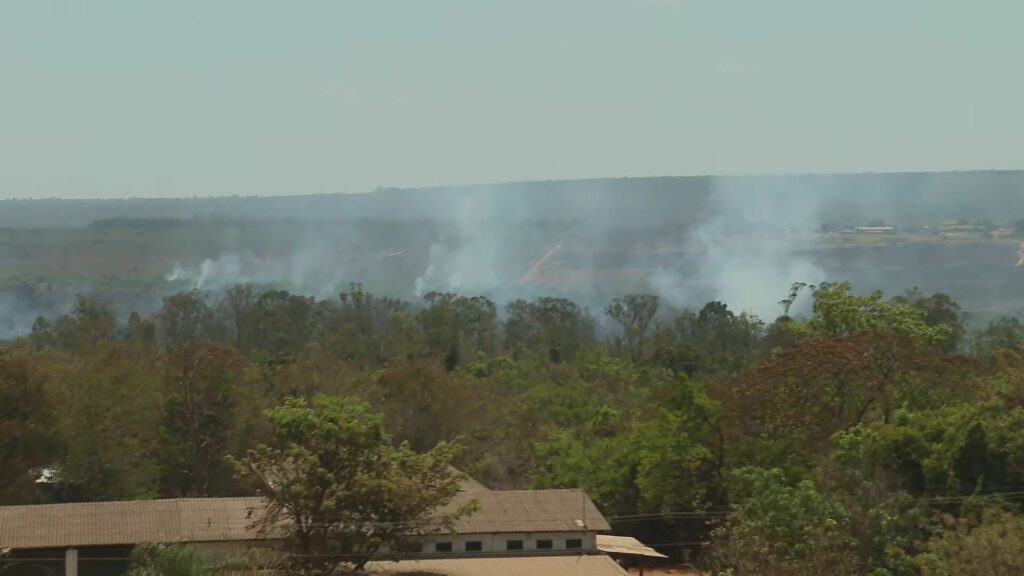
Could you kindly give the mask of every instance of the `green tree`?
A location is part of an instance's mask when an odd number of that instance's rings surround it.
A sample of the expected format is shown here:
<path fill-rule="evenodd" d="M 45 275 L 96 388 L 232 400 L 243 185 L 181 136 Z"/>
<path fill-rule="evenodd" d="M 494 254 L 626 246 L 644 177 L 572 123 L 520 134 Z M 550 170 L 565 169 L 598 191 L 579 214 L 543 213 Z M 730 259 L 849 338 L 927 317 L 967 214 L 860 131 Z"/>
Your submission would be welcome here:
<path fill-rule="evenodd" d="M 136 547 L 131 554 L 131 567 L 126 576 L 213 576 L 240 571 L 249 567 L 249 562 L 244 558 L 215 558 L 197 549 L 178 544 L 146 544 Z"/>
<path fill-rule="evenodd" d="M 574 302 L 563 298 L 542 297 L 532 301 L 516 300 L 506 306 L 507 316 L 504 327 L 505 339 L 505 347 L 514 354 L 527 350 L 537 353 L 555 363 L 572 360 L 579 349 L 589 344 L 593 337 L 593 323 Z"/>
<path fill-rule="evenodd" d="M 159 368 L 151 357 L 134 357 L 129 348 L 120 344 L 106 343 L 79 354 L 71 361 L 54 361 L 54 377 L 48 382 L 48 392 L 54 405 L 56 426 L 64 452 L 57 466 L 57 486 L 63 498 L 83 500 L 111 500 L 152 497 L 159 494 L 159 432 L 160 412 Z"/>
<path fill-rule="evenodd" d="M 839 502 L 822 493 L 808 479 L 792 486 L 781 471 L 752 468 L 744 468 L 734 471 L 732 495 L 736 504 L 732 514 L 713 532 L 710 563 L 715 573 L 733 576 L 818 576 L 822 574 L 857 576 L 863 574 L 863 567 L 856 553 L 857 542 L 849 533 L 849 514 Z"/>
<path fill-rule="evenodd" d="M 197 291 L 174 294 L 164 298 L 162 307 L 157 314 L 157 332 L 161 340 L 169 346 L 178 346 L 211 338 L 213 330 L 213 312 Z"/>
<path fill-rule="evenodd" d="M 34 494 L 34 482 L 40 469 L 56 461 L 57 438 L 52 429 L 54 413 L 45 389 L 46 378 L 41 359 L 22 353 L 0 349 L 0 464 L 0 504 L 12 504 L 30 501 Z"/>
<path fill-rule="evenodd" d="M 844 464 L 874 475 L 875 482 L 889 482 L 895 487 L 918 495 L 943 496 L 962 496 L 980 492 L 1016 491 L 1024 484 L 1024 409 L 1008 409 L 999 401 L 983 403 L 952 404 L 931 410 L 899 412 L 891 423 L 858 426 L 836 435 L 833 458 Z"/>
<path fill-rule="evenodd" d="M 113 311 L 109 308 L 85 296 L 78 296 L 72 312 L 57 319 L 52 328 L 53 340 L 59 346 L 67 350 L 83 350 L 109 340 L 114 336 L 117 323 Z"/>
<path fill-rule="evenodd" d="M 929 325 L 926 310 L 899 299 L 885 300 L 883 292 L 879 290 L 865 295 L 853 295 L 851 283 L 822 284 L 813 289 L 813 313 L 808 325 L 816 335 L 835 337 L 847 337 L 862 332 L 890 332 L 911 338 L 920 343 L 941 347 L 948 345 L 955 329 L 948 324 Z"/>
<path fill-rule="evenodd" d="M 636 362 L 643 358 L 645 339 L 651 324 L 659 308 L 659 300 L 656 295 L 634 294 L 614 299 L 606 309 L 606 314 L 619 324 L 626 342 L 630 357 Z"/>
<path fill-rule="evenodd" d="M 713 301 L 706 304 L 697 314 L 687 313 L 681 315 L 673 322 L 682 339 L 690 344 L 699 355 L 701 371 L 714 374 L 734 374 L 755 360 L 764 328 L 760 319 L 747 313 L 735 314 L 723 302 Z"/>
<path fill-rule="evenodd" d="M 417 314 L 417 320 L 422 329 L 428 354 L 437 359 L 442 359 L 447 369 L 451 371 L 465 363 L 473 361 L 478 353 L 489 355 L 496 351 L 497 339 L 497 309 L 493 302 L 484 297 L 467 297 L 450 293 L 430 292 L 423 297 L 427 306 Z"/>
<path fill-rule="evenodd" d="M 235 485 L 232 470 L 225 459 L 234 444 L 236 409 L 242 394 L 245 367 L 239 355 L 232 349 L 209 343 L 199 343 L 183 346 L 169 353 L 165 362 L 162 416 L 163 432 L 161 445 L 163 456 L 162 494 L 169 496 L 210 496 L 231 494 Z"/>
<path fill-rule="evenodd" d="M 389 324 L 395 316 L 402 313 L 404 306 L 402 302 L 396 299 L 376 296 L 368 292 L 359 284 L 352 284 L 348 290 L 339 294 L 339 304 L 328 315 L 326 320 L 327 340 L 330 348 L 346 360 L 373 365 L 385 360 L 382 340 L 388 332 Z"/>
<path fill-rule="evenodd" d="M 221 299 L 217 305 L 215 314 L 221 324 L 225 326 L 227 340 L 232 343 L 241 352 L 248 353 L 255 344 L 255 340 L 258 335 L 254 333 L 256 317 L 253 311 L 258 295 L 250 285 L 244 284 L 238 284 L 226 290 Z"/>
<path fill-rule="evenodd" d="M 977 517 L 966 517 L 950 521 L 948 526 L 941 531 L 938 536 L 930 540 L 927 551 L 918 558 L 923 576 L 1016 576 L 1024 572 L 1024 518 L 1019 511 L 992 507 L 985 510 Z"/>
<path fill-rule="evenodd" d="M 271 445 L 259 445 L 234 464 L 239 475 L 254 484 L 269 503 L 267 514 L 259 520 L 261 528 L 274 531 L 285 525 L 296 565 L 306 574 L 331 575 L 346 565 L 359 572 L 383 545 L 395 551 L 425 533 L 443 530 L 468 509 L 447 507 L 459 490 L 459 478 L 449 466 L 455 451 L 454 446 L 442 443 L 424 455 L 415 453 L 405 444 L 395 447 L 384 429 L 380 415 L 373 414 L 365 403 L 355 398 L 317 396 L 310 405 L 302 399 L 289 399 L 283 405 L 268 412 L 276 441 Z"/>
<path fill-rule="evenodd" d="M 314 325 L 315 302 L 312 298 L 291 294 L 286 291 L 271 291 L 260 293 L 245 310 L 243 340 L 247 346 L 259 351 L 273 359 L 280 359 L 298 354 L 310 342 Z"/>
<path fill-rule="evenodd" d="M 946 326 L 950 328 L 949 337 L 939 345 L 943 351 L 953 352 L 959 349 L 963 343 L 966 331 L 964 314 L 960 306 L 948 294 L 938 293 L 927 296 L 915 287 L 902 296 L 893 297 L 893 302 L 908 304 L 924 312 L 924 321 L 931 327 Z"/>
<path fill-rule="evenodd" d="M 989 323 L 985 328 L 978 331 L 973 335 L 973 345 L 975 354 L 984 357 L 991 357 L 1000 353 L 1020 354 L 1024 349 L 1024 324 L 1016 317 L 1002 317 Z"/>

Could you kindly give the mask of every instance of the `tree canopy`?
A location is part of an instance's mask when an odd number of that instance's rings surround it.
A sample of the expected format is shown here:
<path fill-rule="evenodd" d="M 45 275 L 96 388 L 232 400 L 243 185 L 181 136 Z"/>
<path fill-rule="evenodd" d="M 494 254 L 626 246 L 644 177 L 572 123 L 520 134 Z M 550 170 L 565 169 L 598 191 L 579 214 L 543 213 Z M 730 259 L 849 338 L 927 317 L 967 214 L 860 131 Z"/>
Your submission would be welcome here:
<path fill-rule="evenodd" d="M 287 526 L 289 537 L 308 571 L 360 566 L 380 548 L 400 549 L 425 530 L 439 530 L 460 512 L 450 504 L 458 483 L 450 464 L 493 488 L 583 488 L 620 532 L 661 546 L 663 552 L 724 574 L 869 574 L 873 576 L 950 576 L 988 555 L 992 574 L 1014 573 L 1014 559 L 995 550 L 1001 537 L 1015 541 L 1024 477 L 1024 329 L 1018 317 L 987 318 L 972 325 L 949 296 L 912 291 L 891 297 L 841 284 L 795 285 L 776 318 L 761 318 L 714 300 L 695 310 L 673 310 L 651 294 L 625 294 L 594 314 L 568 299 L 545 297 L 499 304 L 481 295 L 430 293 L 417 303 L 392 300 L 354 284 L 334 297 L 319 299 L 253 286 L 170 295 L 155 313 L 125 317 L 84 297 L 66 315 L 37 321 L 31 333 L 0 348 L 0 504 L 141 498 L 264 494 L 274 503 L 265 527 Z"/>

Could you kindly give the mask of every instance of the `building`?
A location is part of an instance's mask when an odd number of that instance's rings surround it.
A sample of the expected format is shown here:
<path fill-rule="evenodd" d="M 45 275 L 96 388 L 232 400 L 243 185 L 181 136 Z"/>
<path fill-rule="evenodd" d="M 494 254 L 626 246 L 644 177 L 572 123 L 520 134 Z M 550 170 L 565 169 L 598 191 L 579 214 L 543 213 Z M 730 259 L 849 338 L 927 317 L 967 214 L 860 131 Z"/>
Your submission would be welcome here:
<path fill-rule="evenodd" d="M 854 232 L 860 234 L 895 234 L 897 231 L 895 227 L 882 225 L 880 226 L 858 226 L 853 229 Z"/>
<path fill-rule="evenodd" d="M 371 562 L 367 567 L 367 572 L 372 575 L 389 576 L 422 576 L 426 575 L 469 576 L 627 576 L 627 573 L 608 556 L 599 554 L 588 555 L 558 555 L 536 556 L 460 558 L 442 559 L 408 560 L 396 562 Z"/>
<path fill-rule="evenodd" d="M 39 574 L 83 576 L 119 574 L 127 568 L 129 554 L 135 545 L 147 543 L 181 543 L 219 553 L 280 546 L 280 535 L 262 533 L 253 526 L 266 504 L 261 498 L 201 498 L 137 501 L 56 504 L 0 507 L 0 551 L 4 551 L 4 575 Z M 587 576 L 621 575 L 625 573 L 609 557 L 601 554 L 597 546 L 597 533 L 611 529 L 607 521 L 585 493 L 578 490 L 491 491 L 473 483 L 467 483 L 451 505 L 460 506 L 472 500 L 477 507 L 474 513 L 457 521 L 452 532 L 424 537 L 420 552 L 402 556 L 400 562 L 374 562 L 372 570 L 388 574 L 422 570 L 424 566 L 462 566 L 450 573 L 516 574 L 527 557 L 534 570 L 528 574 L 560 574 L 560 564 L 571 560 L 592 568 L 578 573 Z M 509 571 L 494 569 L 506 565 Z"/>
<path fill-rule="evenodd" d="M 597 535 L 596 542 L 598 550 L 608 555 L 624 568 L 636 569 L 640 576 L 643 576 L 645 568 L 651 568 L 665 565 L 669 557 L 644 544 L 635 538 L 625 536 L 603 535 Z"/>

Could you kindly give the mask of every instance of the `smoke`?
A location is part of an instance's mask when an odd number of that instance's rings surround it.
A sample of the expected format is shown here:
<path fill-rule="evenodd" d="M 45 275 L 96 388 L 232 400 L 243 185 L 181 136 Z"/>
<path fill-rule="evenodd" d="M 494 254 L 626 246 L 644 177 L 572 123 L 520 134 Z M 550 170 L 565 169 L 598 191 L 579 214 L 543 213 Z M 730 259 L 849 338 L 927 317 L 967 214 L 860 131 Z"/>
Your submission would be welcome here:
<path fill-rule="evenodd" d="M 448 291 L 471 294 L 483 294 L 502 299 L 510 298 L 514 282 L 509 282 L 509 264 L 523 260 L 524 255 L 516 253 L 511 232 L 524 207 L 521 199 L 504 199 L 483 187 L 455 198 L 448 217 L 443 224 L 439 238 L 430 246 L 424 270 L 414 280 L 414 296 L 421 297 L 429 291 Z"/>
<path fill-rule="evenodd" d="M 38 317 L 51 318 L 70 312 L 74 302 L 73 293 L 52 284 L 38 286 L 27 283 L 21 284 L 0 290 L 0 341 L 10 340 L 30 332 L 35 321 Z"/>
<path fill-rule="evenodd" d="M 247 283 L 254 281 L 252 276 L 243 271 L 243 257 L 246 261 L 246 268 L 261 268 L 258 261 L 249 257 L 245 257 L 230 253 L 225 253 L 213 259 L 204 259 L 199 266 L 193 269 L 188 269 L 176 262 L 171 273 L 167 274 L 165 278 L 168 282 L 185 285 L 190 289 L 204 291 L 225 289 L 236 284 Z"/>
<path fill-rule="evenodd" d="M 38 314 L 51 318 L 67 310 L 78 293 L 91 293 L 121 310 L 157 310 L 164 296 L 182 290 L 219 291 L 241 282 L 331 300 L 351 283 L 360 283 L 372 293 L 411 300 L 435 290 L 487 296 L 500 306 L 516 298 L 563 296 L 590 310 L 602 310 L 613 297 L 642 292 L 658 294 L 667 309 L 696 309 L 713 299 L 772 320 L 782 309 L 779 303 L 793 283 L 850 280 L 859 291 L 880 288 L 895 294 L 916 286 L 927 292 L 946 291 L 970 310 L 1018 310 L 1024 275 L 1012 267 L 1017 244 L 1011 240 L 959 242 L 914 232 L 953 219 L 969 219 L 1001 210 L 998 225 L 1014 224 L 1024 209 L 1024 173 L 981 174 L 641 178 L 587 181 L 517 183 L 443 189 L 385 190 L 373 194 L 312 196 L 304 199 L 271 199 L 180 201 L 182 219 L 151 219 L 180 202 L 96 204 L 113 215 L 129 206 L 144 217 L 104 221 L 83 229 L 66 229 L 66 258 L 38 241 L 31 230 L 12 229 L 12 249 L 0 255 L 9 278 L 28 278 L 44 295 L 23 292 L 13 284 L 0 285 L 0 338 L 27 332 Z M 900 227 L 899 237 L 877 238 L 820 234 L 876 221 Z M 232 216 L 192 217 L 200 205 Z M 130 242 L 140 250 L 104 251 Z"/>
<path fill-rule="evenodd" d="M 347 284 L 356 280 L 346 278 L 343 268 L 333 265 L 325 246 L 306 246 L 285 257 L 271 258 L 230 252 L 221 254 L 215 258 L 204 259 L 198 266 L 189 269 L 177 262 L 165 279 L 175 287 L 208 292 L 219 292 L 239 284 L 249 284 L 283 288 L 298 293 L 319 298 L 332 298 Z M 383 257 L 394 256 L 393 252 Z"/>
<path fill-rule="evenodd" d="M 760 186 L 752 179 L 716 180 L 709 203 L 708 213 L 686 237 L 687 262 L 672 268 L 660 267 L 654 270 L 649 280 L 651 288 L 668 304 L 675 307 L 698 307 L 710 300 L 723 301 L 734 309 L 750 312 L 770 320 L 782 312 L 779 303 L 794 282 L 818 283 L 827 279 L 825 271 L 814 259 L 808 248 L 814 244 L 814 235 L 820 226 L 820 192 L 801 190 L 784 182 L 768 187 Z"/>
<path fill-rule="evenodd" d="M 33 323 L 40 314 L 39 310 L 18 298 L 15 293 L 0 293 L 0 330 L 0 341 L 7 340 L 30 331 Z"/>

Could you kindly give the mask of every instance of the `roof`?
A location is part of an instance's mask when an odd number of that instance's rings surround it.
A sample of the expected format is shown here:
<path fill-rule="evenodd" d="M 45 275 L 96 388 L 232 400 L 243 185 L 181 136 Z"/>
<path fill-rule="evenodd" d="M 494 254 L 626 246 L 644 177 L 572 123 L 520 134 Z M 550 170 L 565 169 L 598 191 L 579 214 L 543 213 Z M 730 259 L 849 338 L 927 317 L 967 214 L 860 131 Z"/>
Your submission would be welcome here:
<path fill-rule="evenodd" d="M 260 498 L 205 498 L 163 500 L 57 504 L 0 507 L 0 548 L 41 548 L 75 546 L 121 545 L 145 542 L 201 542 L 258 539 L 251 527 L 254 516 L 251 512 L 264 506 Z"/>
<path fill-rule="evenodd" d="M 624 576 L 628 574 L 610 558 L 604 555 L 563 556 L 502 557 L 470 558 L 422 560 L 408 560 L 396 562 L 371 562 L 367 567 L 367 571 L 371 574 L 412 576 L 416 575 L 475 576 L 564 576 L 569 574 L 581 576 Z"/>
<path fill-rule="evenodd" d="M 634 556 L 665 559 L 668 557 L 645 545 L 634 537 L 621 536 L 601 535 L 596 536 L 597 549 L 608 554 Z"/>
<path fill-rule="evenodd" d="M 460 533 L 542 532 L 589 531 L 610 531 L 608 522 L 587 495 L 582 490 L 511 490 L 461 493 L 453 502 L 452 506 L 459 506 L 471 500 L 478 504 L 475 513 L 455 521 L 455 532 Z"/>
<path fill-rule="evenodd" d="M 450 467 L 452 471 L 462 477 L 459 481 L 459 489 L 464 492 L 482 492 L 491 491 L 487 487 L 478 481 L 456 469 L 454 467 Z"/>
<path fill-rule="evenodd" d="M 123 545 L 150 542 L 195 542 L 248 541 L 274 537 L 255 532 L 253 525 L 264 505 L 261 498 L 201 498 L 184 499 L 13 506 L 0 507 L 0 549 L 55 548 L 77 546 Z M 587 496 L 580 490 L 540 490 L 536 491 L 504 491 L 460 492 L 450 506 L 459 507 L 474 499 L 479 506 L 472 515 L 455 521 L 455 532 L 461 533 L 600 531 L 609 529 L 608 523 Z"/>

